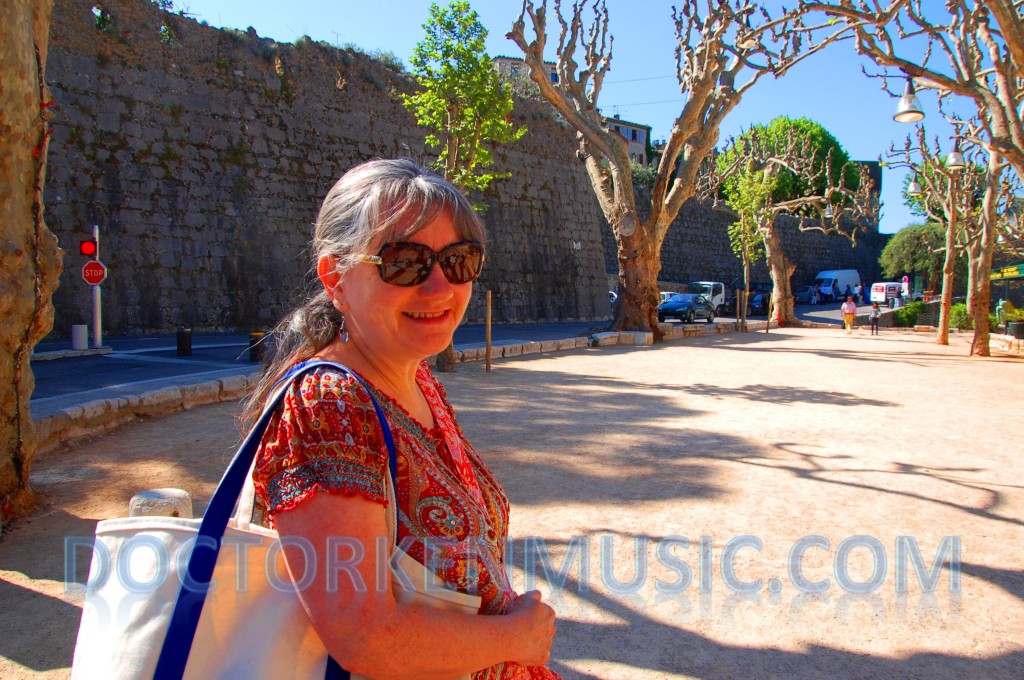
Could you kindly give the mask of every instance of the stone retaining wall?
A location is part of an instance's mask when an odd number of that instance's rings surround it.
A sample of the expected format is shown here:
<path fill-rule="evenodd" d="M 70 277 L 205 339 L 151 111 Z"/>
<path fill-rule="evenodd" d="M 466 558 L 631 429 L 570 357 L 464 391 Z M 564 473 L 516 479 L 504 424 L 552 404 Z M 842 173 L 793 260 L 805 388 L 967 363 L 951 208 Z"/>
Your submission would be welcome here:
<path fill-rule="evenodd" d="M 46 219 L 65 251 L 64 273 L 55 297 L 54 337 L 69 337 L 71 325 L 91 322 L 91 290 L 82 280 L 78 240 L 89 236 L 94 223 L 101 227 L 100 256 L 111 272 L 102 287 L 105 332 L 120 335 L 167 332 L 184 325 L 199 331 L 265 331 L 300 300 L 311 282 L 306 246 L 322 196 L 344 170 L 368 158 L 406 156 L 429 163 L 424 134 L 399 100 L 414 87 L 411 78 L 362 53 L 304 39 L 283 45 L 249 32 L 215 29 L 182 16 L 164 13 L 146 0 L 55 0 L 46 77 L 57 101 L 45 189 Z M 496 150 L 496 170 L 511 174 L 474 199 L 485 204 L 490 256 L 466 317 L 472 323 L 485 318 L 484 290 L 492 289 L 494 323 L 609 319 L 608 273 L 617 271 L 613 239 L 576 153 L 575 133 L 557 122 L 548 104 L 520 98 L 512 117 L 530 130 L 521 140 Z M 714 279 L 729 283 L 739 276 L 740 264 L 729 249 L 724 217 L 690 201 L 674 225 L 663 247 L 664 280 Z M 785 240 L 797 268 L 796 284 L 822 269 L 856 267 L 871 281 L 883 237 L 869 236 L 857 250 L 839 238 L 801 233 Z M 93 7 L 103 7 L 110 22 L 99 24 Z"/>

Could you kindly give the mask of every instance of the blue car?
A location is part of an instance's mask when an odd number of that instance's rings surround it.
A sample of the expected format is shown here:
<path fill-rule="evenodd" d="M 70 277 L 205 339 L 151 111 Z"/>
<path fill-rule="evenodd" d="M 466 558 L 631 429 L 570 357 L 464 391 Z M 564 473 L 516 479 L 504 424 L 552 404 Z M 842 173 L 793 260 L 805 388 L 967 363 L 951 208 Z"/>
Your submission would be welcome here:
<path fill-rule="evenodd" d="M 711 324 L 714 320 L 715 312 L 713 307 L 703 294 L 681 293 L 673 296 L 658 306 L 658 320 L 662 322 L 670 318 L 676 318 L 686 323 L 692 323 L 695 319 L 702 318 Z"/>

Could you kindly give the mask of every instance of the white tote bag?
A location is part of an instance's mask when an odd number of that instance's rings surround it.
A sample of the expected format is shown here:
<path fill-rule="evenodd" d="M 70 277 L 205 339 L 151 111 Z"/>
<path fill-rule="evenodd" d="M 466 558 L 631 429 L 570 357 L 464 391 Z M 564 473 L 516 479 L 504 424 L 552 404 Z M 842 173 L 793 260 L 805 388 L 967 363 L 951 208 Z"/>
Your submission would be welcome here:
<path fill-rule="evenodd" d="M 274 680 L 285 679 L 354 678 L 331 660 L 309 620 L 284 567 L 278 533 L 250 522 L 252 497 L 249 475 L 262 435 L 286 388 L 281 388 L 273 398 L 228 467 L 202 520 L 158 517 L 112 519 L 99 522 L 72 669 L 73 680 L 175 678 L 202 680 L 237 678 Z M 396 599 L 476 615 L 481 598 L 448 590 L 435 575 L 395 545 L 394 446 L 385 416 L 373 399 L 389 451 L 389 473 L 385 480 L 389 499 L 388 512 L 390 563 Z M 317 366 L 328 366 L 358 376 L 339 364 L 316 361 L 295 366 L 283 382 Z M 243 487 L 247 487 L 234 518 L 230 515 Z"/>

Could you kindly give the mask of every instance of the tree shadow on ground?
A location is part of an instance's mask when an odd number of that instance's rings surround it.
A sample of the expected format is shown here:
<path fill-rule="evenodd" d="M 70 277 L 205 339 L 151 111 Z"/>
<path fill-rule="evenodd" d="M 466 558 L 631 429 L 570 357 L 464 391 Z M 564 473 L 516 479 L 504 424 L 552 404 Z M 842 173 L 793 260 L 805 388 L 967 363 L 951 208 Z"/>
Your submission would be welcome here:
<path fill-rule="evenodd" d="M 721 643 L 680 625 L 673 625 L 645 614 L 648 609 L 642 596 L 616 596 L 581 587 L 580 579 L 562 574 L 547 600 L 552 601 L 560 588 L 601 612 L 601 618 L 616 623 L 609 623 L 560 618 L 550 666 L 569 680 L 602 677 L 577 671 L 569 664 L 575 661 L 601 660 L 636 670 L 637 677 L 659 672 L 711 679 L 738 677 L 787 679 L 919 677 L 992 678 L 1018 677 L 1024 665 L 1024 651 L 1014 651 L 983 658 L 975 658 L 949 653 L 917 653 L 901 658 L 891 658 L 816 644 L 807 645 L 804 651 L 790 651 L 769 647 L 753 647 Z M 733 597 L 747 604 L 761 602 L 759 596 L 716 596 L 701 604 L 702 614 L 715 615 L 712 600 L 723 600 L 717 614 L 727 616 L 728 600 Z M 567 543 L 549 539 L 547 545 L 565 549 Z M 517 540 L 514 550 L 524 551 L 522 542 Z M 645 536 L 651 542 L 659 541 L 661 537 Z"/>
<path fill-rule="evenodd" d="M 762 385 L 748 385 L 737 389 L 697 383 L 679 388 L 687 392 L 722 399 L 742 399 L 780 404 L 797 404 L 801 403 L 814 404 L 826 403 L 835 406 L 857 406 L 897 407 L 901 405 L 893 402 L 866 398 L 855 394 L 784 386 Z"/>
<path fill-rule="evenodd" d="M 0 577 L 0 599 L 6 616 L 16 616 L 20 620 L 30 624 L 22 626 L 6 626 L 6 635 L 0 636 L 0 656 L 36 672 L 51 671 L 69 667 L 73 653 L 81 611 L 78 607 L 61 599 L 30 590 Z"/>
<path fill-rule="evenodd" d="M 808 337 L 782 329 L 767 334 L 760 332 L 724 334 L 688 339 L 689 343 L 735 351 L 748 351 L 808 354 L 834 359 L 876 362 L 894 362 L 923 367 L 943 367 L 956 364 L 967 365 L 977 362 L 980 358 L 968 356 L 969 347 L 964 344 L 964 353 L 960 355 L 937 349 L 937 344 L 916 340 L 908 342 L 906 351 L 894 351 L 891 345 L 880 344 L 878 348 L 864 350 L 824 349 L 810 346 L 806 349 L 795 347 L 780 347 L 773 344 L 782 341 L 798 341 Z M 986 362 L 1021 364 L 1022 357 L 1000 354 L 984 358 Z M 899 335 L 889 339 L 882 335 L 879 340 L 899 339 Z"/>
<path fill-rule="evenodd" d="M 996 586 L 1020 600 L 1024 601 L 1024 571 L 1020 570 L 1000 569 L 987 566 L 961 562 L 960 566 L 963 573 L 983 579 Z"/>
<path fill-rule="evenodd" d="M 762 446 L 743 437 L 684 426 L 686 420 L 701 413 L 681 406 L 678 399 L 664 387 L 624 379 L 550 371 L 505 371 L 499 380 L 473 382 L 473 401 L 456 403 L 460 424 L 499 478 L 516 478 L 514 502 L 528 504 L 640 501 L 718 497 L 724 490 L 714 476 L 713 461 L 757 457 Z M 459 381 L 478 380 L 464 373 L 446 378 L 454 392 Z"/>
<path fill-rule="evenodd" d="M 786 471 L 797 477 L 827 484 L 849 487 L 890 495 L 896 495 L 929 504 L 934 504 L 968 513 L 978 517 L 1023 526 L 1024 522 L 1018 518 L 999 515 L 992 511 L 1003 503 L 1002 492 L 959 478 L 955 473 L 980 471 L 979 468 L 924 467 L 914 464 L 895 463 L 892 469 L 884 469 L 865 467 L 839 467 L 828 463 L 843 460 L 853 460 L 853 456 L 818 454 L 798 451 L 801 444 L 796 442 L 776 442 L 772 446 L 798 462 L 787 462 L 784 458 L 761 455 L 738 461 L 744 464 Z M 866 473 L 883 477 L 889 475 L 912 475 L 940 481 L 959 487 L 982 492 L 988 497 L 988 501 L 980 507 L 970 506 L 934 497 L 882 485 L 841 479 L 838 475 Z"/>

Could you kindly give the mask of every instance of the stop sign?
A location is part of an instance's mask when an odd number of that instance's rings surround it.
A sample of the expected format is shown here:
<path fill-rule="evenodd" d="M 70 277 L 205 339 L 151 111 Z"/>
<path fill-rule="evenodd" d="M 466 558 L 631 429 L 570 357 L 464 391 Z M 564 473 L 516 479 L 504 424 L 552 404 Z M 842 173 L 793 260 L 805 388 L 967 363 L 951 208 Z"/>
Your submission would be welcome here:
<path fill-rule="evenodd" d="M 90 285 L 99 285 L 104 281 L 107 275 L 107 268 L 101 261 L 90 261 L 83 266 L 82 272 L 82 276 L 85 282 Z"/>

